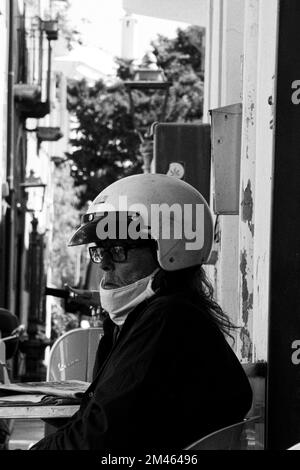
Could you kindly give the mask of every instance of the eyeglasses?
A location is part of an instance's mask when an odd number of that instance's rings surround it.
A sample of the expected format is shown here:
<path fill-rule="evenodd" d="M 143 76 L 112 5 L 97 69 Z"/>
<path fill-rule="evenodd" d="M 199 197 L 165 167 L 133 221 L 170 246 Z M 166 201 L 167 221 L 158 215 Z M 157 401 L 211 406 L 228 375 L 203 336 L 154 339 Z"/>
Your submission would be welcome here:
<path fill-rule="evenodd" d="M 105 252 L 108 252 L 110 254 L 112 261 L 119 263 L 126 262 L 127 258 L 127 254 L 128 250 L 145 246 L 146 243 L 138 243 L 140 244 L 114 245 L 107 248 L 96 246 L 89 247 L 89 251 L 91 259 L 94 263 L 98 264 L 102 262 Z"/>

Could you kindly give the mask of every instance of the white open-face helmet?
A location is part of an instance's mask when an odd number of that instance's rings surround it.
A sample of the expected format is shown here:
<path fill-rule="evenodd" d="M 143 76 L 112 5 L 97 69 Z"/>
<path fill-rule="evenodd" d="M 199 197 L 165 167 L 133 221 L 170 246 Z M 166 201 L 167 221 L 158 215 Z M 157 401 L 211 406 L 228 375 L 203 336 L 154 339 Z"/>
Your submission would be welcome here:
<path fill-rule="evenodd" d="M 113 183 L 103 190 L 95 199 L 82 219 L 81 225 L 74 234 L 69 242 L 69 246 L 93 243 L 99 243 L 106 239 L 128 239 L 132 240 L 145 239 L 154 239 L 157 243 L 157 258 L 162 270 L 173 271 L 203 264 L 208 258 L 213 244 L 213 221 L 209 207 L 202 195 L 191 185 L 175 177 L 159 174 L 140 174 L 123 178 Z"/>

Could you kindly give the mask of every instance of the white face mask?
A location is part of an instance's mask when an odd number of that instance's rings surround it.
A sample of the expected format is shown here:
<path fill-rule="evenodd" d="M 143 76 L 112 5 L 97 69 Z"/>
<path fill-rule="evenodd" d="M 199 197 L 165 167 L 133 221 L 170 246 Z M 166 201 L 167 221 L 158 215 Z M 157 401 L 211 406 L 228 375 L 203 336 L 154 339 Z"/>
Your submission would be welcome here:
<path fill-rule="evenodd" d="M 104 289 L 102 286 L 102 279 L 100 283 L 100 299 L 102 308 L 107 311 L 112 321 L 119 326 L 123 325 L 129 313 L 139 304 L 144 300 L 154 295 L 154 292 L 151 286 L 154 275 L 159 271 L 159 267 L 155 271 L 146 277 L 139 280 L 131 284 L 114 289 Z"/>

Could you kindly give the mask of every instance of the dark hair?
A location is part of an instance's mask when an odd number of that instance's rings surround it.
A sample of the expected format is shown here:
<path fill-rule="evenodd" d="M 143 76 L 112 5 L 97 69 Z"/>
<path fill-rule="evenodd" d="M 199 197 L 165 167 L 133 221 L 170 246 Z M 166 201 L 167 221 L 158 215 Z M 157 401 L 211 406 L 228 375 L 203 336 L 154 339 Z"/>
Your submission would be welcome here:
<path fill-rule="evenodd" d="M 231 332 L 239 327 L 233 324 L 228 316 L 214 299 L 213 294 L 213 288 L 202 266 L 199 265 L 176 271 L 169 271 L 161 270 L 158 274 L 153 284 L 154 291 L 156 285 L 160 291 L 167 293 L 170 292 L 187 292 L 189 300 L 199 307 L 203 313 L 209 317 L 221 331 L 225 335 L 227 335 L 235 341 L 234 337 Z"/>

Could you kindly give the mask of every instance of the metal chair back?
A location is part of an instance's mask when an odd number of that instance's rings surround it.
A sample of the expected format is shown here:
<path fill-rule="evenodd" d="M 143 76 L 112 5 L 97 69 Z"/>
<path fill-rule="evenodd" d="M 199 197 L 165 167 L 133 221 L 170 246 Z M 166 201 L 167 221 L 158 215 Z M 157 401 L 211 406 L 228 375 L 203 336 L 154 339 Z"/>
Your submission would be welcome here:
<path fill-rule="evenodd" d="M 47 369 L 47 381 L 53 381 L 71 380 L 73 379 L 91 382 L 96 353 L 99 341 L 103 333 L 103 329 L 99 327 L 84 329 L 78 328 L 70 331 L 61 336 L 52 346 L 49 357 L 49 363 Z"/>
<path fill-rule="evenodd" d="M 191 450 L 195 451 L 202 450 L 262 450 L 259 445 L 256 438 L 256 428 L 263 419 L 259 416 L 255 416 L 253 417 L 244 419 L 244 420 L 224 428 L 218 430 L 208 435 L 203 437 L 185 448 L 185 450 Z"/>

